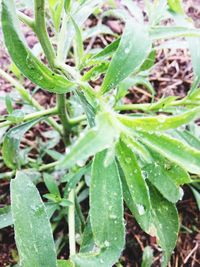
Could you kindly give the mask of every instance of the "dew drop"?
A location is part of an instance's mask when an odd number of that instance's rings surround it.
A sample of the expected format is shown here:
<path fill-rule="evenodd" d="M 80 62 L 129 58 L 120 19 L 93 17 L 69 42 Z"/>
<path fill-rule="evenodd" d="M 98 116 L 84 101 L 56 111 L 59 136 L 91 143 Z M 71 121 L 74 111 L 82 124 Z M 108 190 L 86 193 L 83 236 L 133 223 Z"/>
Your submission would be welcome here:
<path fill-rule="evenodd" d="M 135 205 L 137 206 L 138 212 L 140 215 L 143 215 L 145 212 L 144 206 L 140 204 Z"/>

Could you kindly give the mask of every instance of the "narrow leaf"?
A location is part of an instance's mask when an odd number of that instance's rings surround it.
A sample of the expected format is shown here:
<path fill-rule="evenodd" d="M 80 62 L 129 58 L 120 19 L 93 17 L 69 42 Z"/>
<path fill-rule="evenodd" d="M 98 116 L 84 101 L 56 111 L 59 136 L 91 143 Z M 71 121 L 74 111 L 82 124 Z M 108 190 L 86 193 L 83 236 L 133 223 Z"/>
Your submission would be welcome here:
<path fill-rule="evenodd" d="M 200 30 L 198 29 L 188 27 L 174 26 L 154 26 L 156 27 L 152 27 L 149 32 L 152 39 L 153 40 L 165 39 L 177 37 L 200 37 Z"/>
<path fill-rule="evenodd" d="M 123 208 L 122 192 L 118 170 L 115 161 L 106 167 L 104 166 L 104 162 L 106 158 L 106 151 L 102 151 L 95 156 L 92 168 L 92 176 L 90 190 L 90 217 L 94 239 L 96 243 L 99 247 L 105 247 L 114 246 L 120 250 L 123 248 L 124 240 Z"/>
<path fill-rule="evenodd" d="M 141 223 L 143 228 L 148 228 L 149 224 L 150 214 L 150 202 L 148 190 L 146 183 L 142 175 L 142 173 L 135 156 L 132 150 L 121 140 L 116 144 L 116 151 L 118 160 L 124 174 L 121 174 L 121 178 L 123 178 L 123 186 L 126 193 L 125 199 L 133 203 L 134 216 L 139 219 L 138 223 Z"/>
<path fill-rule="evenodd" d="M 104 93 L 115 87 L 119 82 L 123 80 L 132 73 L 136 71 L 140 67 L 147 57 L 150 51 L 151 47 L 151 42 L 147 30 L 144 25 L 136 23 L 133 19 L 127 20 L 125 28 L 118 47 L 112 59 L 102 85 L 101 92 Z M 140 45 L 137 43 L 140 42 Z M 131 38 L 131 43 L 130 41 Z"/>
<path fill-rule="evenodd" d="M 134 117 L 123 115 L 117 115 L 117 117 L 120 121 L 122 123 L 126 126 L 134 130 L 149 131 L 162 131 L 170 129 L 176 128 L 184 124 L 186 124 L 193 120 L 195 120 L 200 114 L 200 108 L 198 107 L 188 111 L 181 113 L 183 114 L 171 116 L 160 115 L 148 117 Z"/>
<path fill-rule="evenodd" d="M 200 172 L 200 152 L 190 146 L 185 144 L 178 140 L 169 136 L 170 135 L 158 134 L 155 133 L 153 134 L 145 132 L 140 132 L 140 137 L 143 143 L 144 143 L 151 148 L 165 157 L 171 161 L 176 163 L 189 172 L 199 174 Z"/>
<path fill-rule="evenodd" d="M 20 163 L 19 160 L 19 148 L 20 142 L 25 133 L 32 127 L 42 119 L 37 119 L 22 124 L 18 126 L 11 128 L 6 134 L 4 138 L 2 152 L 4 161 L 7 166 L 12 169 L 16 169 Z"/>
<path fill-rule="evenodd" d="M 142 266 L 140 267 L 151 267 L 153 263 L 153 251 L 151 247 L 149 246 L 145 247 L 145 248 L 143 252 L 142 262 Z"/>
<path fill-rule="evenodd" d="M 12 220 L 12 216 L 10 206 L 7 206 L 3 208 L 0 208 L 0 229 L 4 228 L 8 226 L 12 225 L 13 221 Z"/>
<path fill-rule="evenodd" d="M 105 113 L 101 113 L 97 118 L 96 125 L 94 128 L 87 130 L 83 136 L 78 139 L 71 149 L 71 151 L 62 159 L 58 165 L 58 168 L 61 167 L 67 168 L 68 167 L 75 165 L 78 160 L 85 160 L 90 156 L 91 156 L 102 150 L 111 146 L 118 134 L 116 130 L 112 125 L 112 123 L 109 117 L 109 114 Z"/>
<path fill-rule="evenodd" d="M 104 163 L 106 156 L 106 151 L 102 151 L 96 155 L 93 163 L 91 187 L 90 190 L 90 212 L 91 226 L 87 223 L 87 231 L 84 236 L 85 236 L 84 243 L 81 250 L 83 252 L 72 257 L 77 267 L 84 267 L 82 266 L 92 267 L 96 266 L 101 267 L 110 267 L 117 261 L 124 246 L 124 238 L 125 232 L 123 220 L 123 205 L 122 190 L 116 162 L 114 160 L 109 166 L 105 167 Z M 88 249 L 92 249 L 89 253 Z"/>
<path fill-rule="evenodd" d="M 169 260 L 172 252 L 176 244 L 179 228 L 179 222 L 178 213 L 175 205 L 169 202 L 163 198 L 155 188 L 151 187 L 150 188 L 150 195 L 152 207 L 152 225 L 149 230 L 149 234 L 156 236 L 157 236 L 157 241 L 158 243 L 161 247 L 164 252 L 164 256 L 162 262 L 162 267 L 166 267 Z"/>
<path fill-rule="evenodd" d="M 41 199 L 40 195 L 35 186 L 23 172 L 18 172 L 15 179 L 11 181 L 11 200 L 12 214 L 14 222 L 15 234 L 15 238 L 20 258 L 20 264 L 24 267 L 28 267 L 32 266 L 37 267 L 45 266 L 50 267 L 57 267 L 56 258 L 56 253 L 54 245 L 53 237 L 51 228 L 44 204 Z"/>
<path fill-rule="evenodd" d="M 13 61 L 21 72 L 34 83 L 42 88 L 55 93 L 65 93 L 71 90 L 74 83 L 68 80 L 64 77 L 57 74 L 53 72 L 48 68 L 39 60 L 33 55 L 31 51 L 25 43 L 24 37 L 22 35 L 19 26 L 19 22 L 16 13 L 15 5 L 13 0 L 8 1 L 4 0 L 2 2 L 2 28 L 3 30 L 5 43 L 9 53 Z"/>

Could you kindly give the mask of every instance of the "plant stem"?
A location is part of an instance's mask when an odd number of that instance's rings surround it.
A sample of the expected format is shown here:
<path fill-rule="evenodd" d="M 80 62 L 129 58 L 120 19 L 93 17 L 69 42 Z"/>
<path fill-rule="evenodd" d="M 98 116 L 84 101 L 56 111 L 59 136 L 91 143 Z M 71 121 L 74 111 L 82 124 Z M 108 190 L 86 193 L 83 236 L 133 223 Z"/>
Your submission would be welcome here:
<path fill-rule="evenodd" d="M 57 108 L 51 108 L 51 109 L 39 111 L 31 114 L 26 115 L 23 119 L 22 122 L 24 122 L 39 118 L 43 117 L 57 114 Z M 12 125 L 14 123 L 10 121 L 6 121 L 1 123 L 0 124 L 0 128 Z"/>
<path fill-rule="evenodd" d="M 67 113 L 66 107 L 66 103 L 65 94 L 57 94 L 57 105 L 58 115 L 61 121 L 63 128 L 63 134 L 64 142 L 66 146 L 70 144 L 69 134 L 71 127 L 71 126 Z"/>
<path fill-rule="evenodd" d="M 18 17 L 21 21 L 22 22 L 28 26 L 35 32 L 35 24 L 33 19 L 23 13 L 19 11 L 17 13 Z"/>
<path fill-rule="evenodd" d="M 129 104 L 117 106 L 114 107 L 115 112 L 116 111 L 125 111 L 134 110 L 151 111 L 157 111 L 162 109 L 164 108 L 159 107 L 157 102 L 153 103 L 149 103 L 139 104 Z M 185 99 L 181 99 L 181 100 L 174 101 L 170 103 L 169 102 L 169 107 L 174 106 L 195 106 L 200 104 L 200 101 L 198 101 L 196 102 Z"/>
<path fill-rule="evenodd" d="M 42 106 L 34 99 L 22 85 L 7 73 L 1 69 L 0 70 L 0 76 L 1 76 L 13 85 L 17 91 L 21 95 L 22 99 L 37 109 L 37 110 L 42 111 L 44 110 Z M 61 134 L 62 133 L 61 128 L 56 122 L 53 118 L 46 118 L 47 122 L 56 130 Z M 11 125 L 13 123 L 11 123 L 7 125 Z M 4 123 L 6 123 L 5 121 Z"/>
<path fill-rule="evenodd" d="M 58 161 L 56 161 L 48 164 L 44 164 L 40 166 L 38 170 L 41 172 L 52 168 L 56 167 L 58 163 Z"/>
<path fill-rule="evenodd" d="M 72 189 L 70 193 L 69 194 L 68 200 L 73 204 L 69 206 L 68 213 L 68 220 L 69 236 L 69 240 L 70 256 L 74 255 L 76 252 L 76 248 L 75 231 L 75 199 L 75 189 Z"/>
<path fill-rule="evenodd" d="M 35 17 L 35 31 L 38 38 L 46 56 L 49 64 L 52 69 L 54 69 L 55 52 L 53 47 L 49 39 L 49 37 L 46 29 L 45 16 L 45 1 L 43 0 L 36 0 L 34 1 Z"/>
<path fill-rule="evenodd" d="M 35 19 L 36 33 L 43 49 L 48 61 L 51 68 L 51 69 L 55 71 L 55 53 L 51 43 L 46 29 L 45 20 L 45 1 L 43 0 L 35 0 Z M 65 145 L 66 146 L 70 144 L 69 134 L 71 127 L 67 113 L 66 107 L 66 103 L 65 94 L 59 95 L 57 93 L 57 105 L 58 115 L 61 121 L 63 128 L 63 137 Z M 69 230 L 69 239 L 70 255 L 74 255 L 76 253 L 75 230 L 75 192 L 76 191 L 72 190 L 69 195 L 69 199 L 72 203 L 72 204 L 69 208 L 68 220 Z"/>

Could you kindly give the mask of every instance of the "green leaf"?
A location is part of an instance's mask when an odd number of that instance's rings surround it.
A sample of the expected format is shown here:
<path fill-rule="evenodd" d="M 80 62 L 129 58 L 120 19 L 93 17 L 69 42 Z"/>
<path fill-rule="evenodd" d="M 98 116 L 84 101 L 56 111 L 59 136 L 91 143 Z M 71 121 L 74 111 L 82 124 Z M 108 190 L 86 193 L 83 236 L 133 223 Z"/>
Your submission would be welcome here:
<path fill-rule="evenodd" d="M 135 156 L 132 150 L 121 140 L 116 144 L 116 151 L 118 160 L 123 172 L 124 173 L 120 172 L 123 185 L 123 189 L 125 194 L 125 198 L 127 202 L 131 202 L 133 205 L 134 214 L 139 224 L 141 224 L 144 229 L 148 228 L 149 224 L 150 214 L 150 202 L 148 189 L 140 168 L 138 164 Z"/>
<path fill-rule="evenodd" d="M 179 225 L 177 211 L 175 205 L 163 198 L 155 188 L 149 184 L 150 190 L 150 202 L 151 204 L 147 213 L 143 215 L 139 215 L 135 201 L 131 195 L 132 193 L 130 189 L 127 184 L 126 179 L 122 170 L 121 169 L 120 175 L 122 182 L 123 188 L 124 198 L 128 207 L 132 213 L 143 230 L 147 233 L 152 236 L 156 236 L 158 243 L 165 252 L 164 261 L 162 267 L 166 266 L 171 253 L 175 246 L 177 238 Z"/>
<path fill-rule="evenodd" d="M 181 131 L 183 130 L 176 130 L 175 133 L 173 131 L 173 136 L 175 136 L 175 138 L 179 139 L 183 142 L 184 142 L 189 145 L 198 150 L 200 150 L 200 142 L 199 138 L 195 136 L 190 132 L 187 130 Z"/>
<path fill-rule="evenodd" d="M 32 127 L 42 119 L 36 119 L 22 124 L 18 126 L 11 128 L 6 134 L 4 138 L 2 150 L 3 158 L 5 163 L 9 168 L 14 169 L 18 168 L 20 163 L 19 154 L 19 148 L 20 142 L 24 134 Z"/>
<path fill-rule="evenodd" d="M 191 189 L 196 200 L 197 205 L 200 212 L 200 194 L 194 187 L 190 186 Z"/>
<path fill-rule="evenodd" d="M 47 174 L 49 173 L 44 173 L 44 182 L 46 186 L 47 187 L 49 192 L 52 194 L 59 195 L 57 196 L 61 197 L 60 194 L 60 192 L 57 184 L 53 176 L 54 175 Z"/>
<path fill-rule="evenodd" d="M 145 247 L 145 248 L 143 252 L 142 263 L 141 267 L 151 267 L 153 263 L 153 251 L 151 247 L 149 246 Z"/>
<path fill-rule="evenodd" d="M 155 90 L 151 84 L 148 80 L 148 79 L 144 77 L 137 75 L 139 76 L 133 77 L 129 77 L 125 79 L 118 84 L 118 90 L 116 98 L 116 102 L 117 101 L 123 97 L 128 93 L 128 89 L 136 85 L 142 85 L 147 88 L 148 91 L 153 95 L 155 95 Z"/>
<path fill-rule="evenodd" d="M 182 198 L 182 192 L 183 191 L 179 190 L 179 187 L 175 182 L 171 176 L 169 171 L 168 166 L 163 165 L 162 162 L 155 161 L 154 163 L 148 164 L 142 169 L 145 173 L 145 175 L 148 179 L 157 189 L 163 196 L 165 198 L 169 201 L 173 203 L 175 203 Z"/>
<path fill-rule="evenodd" d="M 107 59 L 106 58 L 111 56 L 117 49 L 120 43 L 121 38 L 118 38 L 118 39 L 114 41 L 103 49 L 103 50 L 98 53 L 92 57 L 92 59 L 101 60 Z"/>
<path fill-rule="evenodd" d="M 58 267 L 74 267 L 74 265 L 71 261 L 67 260 L 59 260 L 57 261 Z"/>
<path fill-rule="evenodd" d="M 83 75 L 82 80 L 85 81 L 90 81 L 91 79 L 93 80 L 98 78 L 101 74 L 106 72 L 107 69 L 109 64 L 107 63 L 109 62 L 102 62 L 92 68 L 87 72 Z"/>
<path fill-rule="evenodd" d="M 148 70 L 153 67 L 156 59 L 156 50 L 152 50 L 149 55 L 148 57 L 142 65 L 140 69 L 140 71 L 144 71 Z"/>
<path fill-rule="evenodd" d="M 126 126 L 134 130 L 149 131 L 162 131 L 170 129 L 176 128 L 184 124 L 186 124 L 195 119 L 199 116 L 200 112 L 200 108 L 198 107 L 185 112 L 179 115 L 171 116 L 160 115 L 148 117 L 134 117 L 123 115 L 117 115 L 117 117 L 120 121 L 122 123 Z"/>
<path fill-rule="evenodd" d="M 72 1 L 70 0 L 65 0 L 64 3 L 65 12 L 68 14 L 70 12 L 71 8 Z"/>
<path fill-rule="evenodd" d="M 187 41 L 189 45 L 189 50 L 191 55 L 192 61 L 192 63 L 194 75 L 193 83 L 189 92 L 189 96 L 192 97 L 196 91 L 199 91 L 199 88 L 198 88 L 200 81 L 200 68 L 199 64 L 200 58 L 200 38 L 187 38 Z"/>
<path fill-rule="evenodd" d="M 200 174 L 200 152 L 190 146 L 185 144 L 178 140 L 169 136 L 169 135 L 155 133 L 153 134 L 145 132 L 140 132 L 139 135 L 143 143 L 150 147 L 152 149 L 159 153 L 171 161 L 176 163 L 189 172 L 193 173 Z"/>
<path fill-rule="evenodd" d="M 81 104 L 82 105 L 87 117 L 88 122 L 90 126 L 90 127 L 94 127 L 95 125 L 95 119 L 96 111 L 94 107 L 90 104 L 85 95 L 84 92 L 79 92 L 81 91 L 77 90 L 75 92 L 78 97 L 79 100 Z"/>
<path fill-rule="evenodd" d="M 64 1 L 65 0 L 48 0 L 50 10 L 54 25 L 57 32 L 59 31 L 61 19 L 62 12 Z"/>
<path fill-rule="evenodd" d="M 13 0 L 8 1 L 4 0 L 2 2 L 2 28 L 3 30 L 5 43 L 9 53 L 13 61 L 22 73 L 34 83 L 42 88 L 55 93 L 65 93 L 71 91 L 74 83 L 68 80 L 64 77 L 57 74 L 53 72 L 48 68 L 39 60 L 33 55 L 31 51 L 25 43 L 24 38 L 21 33 L 19 26 L 19 22 L 16 13 L 14 2 Z"/>
<path fill-rule="evenodd" d="M 154 27 L 153 27 L 149 30 L 150 36 L 153 39 L 151 40 L 165 39 L 177 37 L 200 37 L 200 30 L 198 29 L 188 27 L 174 26 L 156 26 Z"/>
<path fill-rule="evenodd" d="M 58 164 L 58 168 L 62 167 L 67 168 L 72 166 L 76 164 L 78 160 L 86 160 L 88 157 L 93 155 L 102 150 L 111 146 L 118 135 L 118 133 L 114 127 L 113 126 L 110 118 L 110 114 L 106 113 L 102 113 L 97 116 L 96 121 L 96 126 L 93 128 L 86 131 L 77 141 L 72 147 L 70 151 Z"/>
<path fill-rule="evenodd" d="M 80 65 L 82 57 L 83 57 L 84 51 L 83 43 L 82 32 L 80 28 L 76 22 L 71 15 L 70 18 L 74 27 L 75 31 L 75 41 L 76 39 L 75 46 L 75 50 L 74 52 L 76 53 L 76 57 L 78 61 L 78 65 Z"/>
<path fill-rule="evenodd" d="M 183 13 L 184 15 L 184 10 L 182 4 L 182 0 L 168 0 L 168 5 L 170 9 L 174 12 L 182 15 Z"/>
<path fill-rule="evenodd" d="M 4 228 L 8 226 L 12 225 L 13 221 L 12 222 L 12 217 L 11 210 L 10 206 L 5 206 L 7 207 L 0 208 L 0 229 Z"/>
<path fill-rule="evenodd" d="M 169 202 L 162 197 L 156 189 L 149 185 L 150 187 L 150 196 L 152 207 L 152 225 L 149 230 L 149 234 L 154 235 L 152 236 L 157 236 L 157 241 L 158 243 L 161 247 L 164 252 L 164 256 L 162 262 L 162 267 L 166 267 L 169 260 L 172 252 L 176 244 L 177 239 L 179 230 L 179 222 L 178 213 L 175 205 Z"/>
<path fill-rule="evenodd" d="M 144 25 L 136 23 L 133 19 L 127 20 L 125 28 L 118 47 L 112 59 L 102 85 L 101 92 L 104 93 L 115 87 L 119 82 L 123 80 L 127 77 L 132 73 L 137 71 L 147 57 L 150 51 L 151 47 L 151 42 L 149 38 L 148 32 Z M 140 42 L 140 45 L 137 43 Z"/>
<path fill-rule="evenodd" d="M 52 267 L 56 267 L 56 254 L 51 227 L 46 211 L 44 204 L 41 199 L 40 195 L 35 186 L 23 172 L 17 172 L 16 178 L 11 181 L 11 206 L 15 232 L 15 238 L 20 258 L 21 265 L 24 267 L 28 267 L 32 266 L 37 267 L 45 266 Z"/>
<path fill-rule="evenodd" d="M 74 20 L 78 26 L 79 27 L 81 27 L 86 20 L 93 12 L 97 6 L 100 6 L 103 2 L 103 0 L 88 0 L 79 5 L 72 5 L 72 8 L 70 13 Z M 65 21 L 66 24 L 62 31 L 60 31 L 58 44 L 59 44 L 58 50 L 61 51 L 61 56 L 62 54 L 65 59 L 66 54 L 67 55 L 71 45 L 71 43 L 73 39 L 75 34 L 75 30 L 73 24 L 69 21 Z M 67 36 L 66 37 L 63 41 L 63 36 Z"/>
<path fill-rule="evenodd" d="M 106 151 L 102 151 L 96 155 L 93 163 L 92 174 L 92 178 L 90 190 L 90 219 L 92 228 L 90 228 L 90 224 L 87 225 L 87 234 L 85 234 L 86 245 L 82 251 L 86 251 L 90 248 L 92 249 L 89 253 L 80 253 L 72 257 L 77 267 L 84 267 L 82 266 L 92 267 L 96 266 L 101 267 L 110 267 L 117 261 L 124 246 L 125 232 L 123 218 L 123 205 L 122 190 L 118 170 L 115 161 L 105 168 L 104 163 L 106 156 Z M 91 244 L 88 248 L 87 243 Z M 95 246 L 93 246 L 95 242 Z"/>
<path fill-rule="evenodd" d="M 6 108 L 9 114 L 11 114 L 13 111 L 12 101 L 10 95 L 8 94 L 7 93 L 5 98 Z"/>
<path fill-rule="evenodd" d="M 122 192 L 120 180 L 118 170 L 115 161 L 111 163 L 106 168 L 105 165 L 106 154 L 106 150 L 96 154 L 94 159 L 92 169 L 92 176 L 90 190 L 90 216 L 91 224 L 95 242 L 99 247 L 103 247 L 114 246 L 120 250 L 123 248 L 124 240 L 123 208 Z M 121 251 L 117 252 L 120 253 Z"/>
<path fill-rule="evenodd" d="M 93 250 L 95 246 L 95 243 L 92 230 L 89 215 L 88 216 L 87 223 L 84 230 L 80 250 L 81 253 L 85 253 L 89 252 Z"/>
<path fill-rule="evenodd" d="M 102 34 L 115 35 L 111 29 L 107 26 L 103 24 L 99 24 L 98 26 L 98 24 L 94 26 L 85 30 L 84 29 L 83 35 L 83 39 L 85 40 L 92 37 L 102 35 Z"/>

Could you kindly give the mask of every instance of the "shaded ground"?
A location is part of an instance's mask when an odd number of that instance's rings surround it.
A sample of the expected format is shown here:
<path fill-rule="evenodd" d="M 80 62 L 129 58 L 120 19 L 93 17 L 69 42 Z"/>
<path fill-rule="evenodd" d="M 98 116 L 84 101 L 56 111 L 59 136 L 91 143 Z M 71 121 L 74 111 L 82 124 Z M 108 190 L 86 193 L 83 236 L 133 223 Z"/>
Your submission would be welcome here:
<path fill-rule="evenodd" d="M 192 81 L 192 69 L 190 59 L 187 50 L 182 49 L 176 50 L 164 49 L 157 54 L 157 65 L 151 75 L 151 81 L 157 92 L 156 98 L 169 95 L 175 95 L 184 97 L 190 86 Z M 170 262 L 169 267 L 195 267 L 200 266 L 200 251 L 198 251 L 200 242 L 200 223 L 198 220 L 199 215 L 197 206 L 189 188 L 185 186 L 184 190 L 185 194 L 183 200 L 178 202 L 178 207 L 181 225 L 182 225 L 176 248 Z M 127 223 L 127 244 L 122 256 L 121 261 L 122 265 L 128 267 L 137 267 L 141 266 L 142 251 L 146 245 L 151 245 L 155 250 L 155 258 L 154 267 L 159 266 L 160 258 L 161 254 L 155 239 L 145 234 L 140 228 L 128 210 L 126 210 L 125 216 Z M 17 259 L 16 249 L 14 244 L 13 229 L 9 227 L 0 231 L 0 267 L 7 266 L 11 266 Z M 134 87 L 130 92 L 128 96 L 125 100 L 125 103 L 145 103 L 151 100 L 149 93 L 143 87 Z M 195 21 L 196 26 L 200 27 L 200 0 L 184 1 L 187 12 Z M 0 187 L 0 207 L 9 203 L 9 182 L 5 180 L 1 180 Z M 43 106 L 48 107 L 53 106 L 55 102 L 55 98 L 51 94 L 39 91 L 35 96 Z M 108 35 L 103 37 L 98 37 L 88 42 L 87 46 L 92 46 L 105 45 L 112 40 Z M 6 70 L 9 63 L 9 59 L 2 45 L 0 45 L 0 67 Z M 9 83 L 0 77 L 0 97 L 6 92 L 13 90 Z M 23 30 L 25 34 L 29 46 L 33 47 L 37 40 L 35 36 L 25 27 Z M 105 23 L 117 32 L 121 32 L 122 28 L 120 24 L 114 20 L 110 19 Z M 29 142 L 35 134 L 40 134 L 40 130 L 45 130 L 45 123 L 40 129 L 34 130 L 35 132 L 29 134 Z M 26 79 L 25 86 L 31 90 L 35 87 Z M 2 114 L 6 111 L 0 99 L 0 113 Z M 97 22 L 91 19 L 86 23 L 90 25 Z M 66 256 L 64 250 L 61 252 L 60 257 Z M 63 221 L 63 227 L 62 231 L 67 231 L 66 227 Z M 1 172 L 4 172 L 4 167 L 0 166 Z M 0 33 L 0 38 L 2 41 L 2 36 Z"/>

